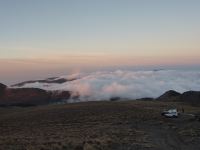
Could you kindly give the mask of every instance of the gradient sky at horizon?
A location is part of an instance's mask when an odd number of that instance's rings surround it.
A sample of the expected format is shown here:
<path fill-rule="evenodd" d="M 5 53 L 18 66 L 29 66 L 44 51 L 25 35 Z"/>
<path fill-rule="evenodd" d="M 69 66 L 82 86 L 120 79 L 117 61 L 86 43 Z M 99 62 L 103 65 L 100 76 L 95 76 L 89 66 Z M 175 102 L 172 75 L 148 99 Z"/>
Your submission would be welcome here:
<path fill-rule="evenodd" d="M 0 0 L 0 59 L 1 75 L 0 80 L 7 82 L 7 80 L 15 81 L 19 79 L 39 77 L 45 76 L 52 73 L 54 75 L 63 73 L 65 69 L 72 72 L 89 67 L 95 68 L 113 66 L 146 66 L 151 65 L 155 66 L 200 65 L 200 0 L 110 0 Z"/>

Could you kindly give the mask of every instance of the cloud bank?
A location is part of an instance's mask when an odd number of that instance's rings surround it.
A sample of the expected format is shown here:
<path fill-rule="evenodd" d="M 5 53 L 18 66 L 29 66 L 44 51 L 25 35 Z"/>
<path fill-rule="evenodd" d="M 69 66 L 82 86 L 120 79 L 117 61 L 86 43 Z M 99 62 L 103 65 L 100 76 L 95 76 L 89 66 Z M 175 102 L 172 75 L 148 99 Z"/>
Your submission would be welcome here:
<path fill-rule="evenodd" d="M 83 73 L 76 74 L 68 76 L 63 76 L 59 78 L 77 78 L 76 80 L 67 82 L 61 84 L 49 83 L 37 83 L 26 84 L 22 87 L 32 87 L 39 88 L 47 90 L 66 90 L 73 91 L 74 95 L 79 94 L 80 96 L 79 101 L 89 101 L 108 100 L 114 97 L 118 97 L 130 99 L 137 99 L 146 97 L 150 97 L 155 98 L 159 96 L 165 92 L 169 90 L 174 90 L 182 93 L 189 90 L 200 90 L 200 71 L 183 71 L 171 70 L 149 71 L 125 71 L 119 70 L 111 72 L 96 72 L 87 74 Z"/>

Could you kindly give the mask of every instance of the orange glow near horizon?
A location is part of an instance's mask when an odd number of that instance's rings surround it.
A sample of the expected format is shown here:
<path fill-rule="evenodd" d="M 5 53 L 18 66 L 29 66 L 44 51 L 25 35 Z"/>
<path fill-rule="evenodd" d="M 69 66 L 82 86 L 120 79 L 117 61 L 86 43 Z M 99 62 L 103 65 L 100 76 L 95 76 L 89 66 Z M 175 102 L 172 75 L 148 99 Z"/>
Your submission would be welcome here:
<path fill-rule="evenodd" d="M 139 56 L 117 55 L 104 55 L 102 54 L 98 55 L 90 54 L 92 55 L 86 54 L 88 55 L 66 55 L 60 56 L 56 55 L 52 56 L 48 56 L 43 58 L 30 58 L 24 59 L 20 58 L 12 59 L 0 59 L 1 64 L 0 64 L 2 69 L 5 70 L 8 68 L 16 69 L 21 67 L 22 66 L 26 67 L 30 69 L 46 67 L 44 68 L 68 67 L 66 68 L 75 67 L 87 67 L 110 66 L 138 66 L 159 65 L 189 65 L 193 64 L 195 65 L 200 64 L 199 57 L 200 56 L 193 56 L 185 55 L 187 56 L 182 55 L 178 56 L 157 56 L 159 57 L 151 56 Z"/>
<path fill-rule="evenodd" d="M 1 80 L 9 84 L 14 83 L 18 81 L 23 81 L 33 79 L 37 79 L 68 74 L 80 72 L 81 71 L 94 70 L 98 71 L 98 69 L 109 68 L 120 68 L 125 66 L 129 67 L 152 66 L 175 66 L 182 65 L 180 66 L 189 65 L 200 65 L 199 56 L 183 56 L 185 55 L 179 56 L 157 56 L 159 57 L 151 56 L 138 56 L 118 55 L 90 54 L 74 55 L 71 54 L 67 55 L 61 55 L 63 56 L 55 55 L 50 55 L 43 58 L 30 58 L 24 59 L 20 58 L 12 59 L 0 59 L 0 68 Z"/>

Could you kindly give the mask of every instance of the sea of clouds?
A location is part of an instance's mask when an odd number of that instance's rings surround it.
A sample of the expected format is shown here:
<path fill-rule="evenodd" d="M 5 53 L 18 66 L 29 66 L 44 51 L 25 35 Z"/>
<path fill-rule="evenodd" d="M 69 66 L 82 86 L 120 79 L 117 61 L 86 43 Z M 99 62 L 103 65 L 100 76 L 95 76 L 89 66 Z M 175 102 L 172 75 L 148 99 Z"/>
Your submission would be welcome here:
<path fill-rule="evenodd" d="M 87 73 L 81 73 L 75 74 L 68 76 L 63 76 L 59 78 L 65 78 L 69 79 L 73 78 L 77 78 L 76 80 L 67 82 L 61 84 L 49 83 L 37 83 L 39 82 L 34 83 L 26 84 L 22 87 L 32 87 L 39 88 L 47 90 L 58 90 L 71 91 L 75 94 L 79 95 L 79 101 L 87 101 L 96 100 L 94 101 L 103 100 L 108 100 L 114 97 L 118 97 L 126 99 L 136 99 L 148 97 L 155 98 L 159 96 L 165 92 L 169 90 L 174 90 L 180 92 L 180 93 L 191 90 L 195 90 L 200 91 L 200 71 L 163 70 L 157 71 L 130 71 L 119 70 L 115 71 L 111 71 Z"/>

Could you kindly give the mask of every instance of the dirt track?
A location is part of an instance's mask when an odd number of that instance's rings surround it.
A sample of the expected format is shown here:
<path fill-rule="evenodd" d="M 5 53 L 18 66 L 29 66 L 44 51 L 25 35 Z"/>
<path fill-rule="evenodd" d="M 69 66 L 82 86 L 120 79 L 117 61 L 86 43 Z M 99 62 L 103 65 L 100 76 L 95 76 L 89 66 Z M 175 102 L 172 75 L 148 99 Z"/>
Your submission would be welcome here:
<path fill-rule="evenodd" d="M 194 107 L 188 106 L 178 103 L 144 101 L 129 101 L 127 102 L 95 102 L 59 105 L 53 105 L 36 107 L 20 108 L 13 107 L 11 108 L 0 108 L 0 149 L 5 150 L 21 150 L 25 149 L 30 150 L 34 149 L 59 150 L 59 149 L 66 150 L 93 150 L 97 149 L 106 150 L 136 150 L 134 149 L 143 150 L 200 150 L 200 122 L 183 115 L 176 119 L 163 118 L 160 113 L 163 109 L 173 107 L 180 108 L 184 107 L 186 112 L 191 113 L 196 113 L 199 111 L 199 107 Z"/>

